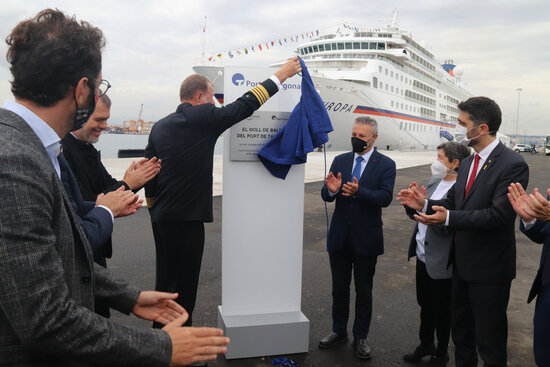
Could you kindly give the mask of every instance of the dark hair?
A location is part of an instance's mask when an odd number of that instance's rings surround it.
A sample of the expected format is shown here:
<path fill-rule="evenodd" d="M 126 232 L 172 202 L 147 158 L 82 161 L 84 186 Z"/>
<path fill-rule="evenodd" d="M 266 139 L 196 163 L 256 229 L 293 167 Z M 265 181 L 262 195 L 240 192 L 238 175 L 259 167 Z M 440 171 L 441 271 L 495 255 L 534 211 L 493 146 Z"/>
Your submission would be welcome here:
<path fill-rule="evenodd" d="M 11 65 L 10 70 L 13 76 L 11 91 L 17 99 L 25 99 L 46 107 L 51 106 L 65 97 L 70 87 L 74 87 L 83 76 L 90 79 L 89 85 L 92 89 L 98 81 L 96 79 L 101 69 L 101 50 L 106 44 L 101 30 L 84 21 L 78 22 L 75 17 L 69 17 L 57 9 L 44 9 L 33 18 L 20 22 L 5 40 L 9 47 L 7 52 L 6 59 Z"/>
<path fill-rule="evenodd" d="M 107 94 L 105 94 L 99 97 L 99 101 L 100 101 L 108 108 L 110 108 L 112 103 L 110 97 L 109 98 Z"/>
<path fill-rule="evenodd" d="M 445 142 L 437 146 L 437 150 L 443 149 L 445 155 L 451 163 L 457 158 L 460 162 L 464 159 L 470 156 L 471 152 L 469 148 L 463 145 L 453 141 L 448 141 L 450 142 Z"/>
<path fill-rule="evenodd" d="M 192 100 L 196 93 L 200 91 L 205 92 L 208 90 L 208 85 L 211 83 L 208 78 L 202 75 L 198 74 L 193 74 L 186 78 L 182 83 L 180 89 L 180 100 Z"/>
<path fill-rule="evenodd" d="M 496 102 L 489 98 L 485 97 L 472 97 L 465 101 L 459 103 L 457 107 L 462 111 L 468 113 L 475 126 L 478 126 L 482 124 L 487 124 L 489 128 L 490 134 L 494 136 L 498 130 L 501 124 L 501 111 Z"/>

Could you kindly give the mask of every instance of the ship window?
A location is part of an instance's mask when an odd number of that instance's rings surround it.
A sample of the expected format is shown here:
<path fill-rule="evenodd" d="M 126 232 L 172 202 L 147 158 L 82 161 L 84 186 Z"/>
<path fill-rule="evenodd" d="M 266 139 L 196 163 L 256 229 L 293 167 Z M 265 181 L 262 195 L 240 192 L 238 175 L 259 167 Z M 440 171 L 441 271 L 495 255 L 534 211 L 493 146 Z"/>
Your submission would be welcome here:
<path fill-rule="evenodd" d="M 382 66 L 379 66 L 379 72 L 382 73 Z"/>
<path fill-rule="evenodd" d="M 344 48 L 344 43 L 338 43 L 337 46 L 338 46 L 338 50 L 343 50 Z"/>
<path fill-rule="evenodd" d="M 325 49 L 326 51 L 330 51 L 331 49 L 331 44 L 325 44 Z"/>
<path fill-rule="evenodd" d="M 324 46 L 325 45 L 321 44 L 317 47 L 319 47 L 319 51 L 324 51 Z"/>
<path fill-rule="evenodd" d="M 367 46 L 369 45 L 368 42 L 362 42 L 361 45 L 361 49 L 366 49 L 370 48 Z"/>
<path fill-rule="evenodd" d="M 393 94 L 394 90 L 394 86 L 391 86 L 391 91 Z"/>
<path fill-rule="evenodd" d="M 385 50 L 385 43 L 378 42 L 380 43 L 376 44 L 378 45 L 377 49 L 380 50 Z"/>
<path fill-rule="evenodd" d="M 380 89 L 383 89 L 383 84 L 384 83 L 380 82 Z"/>
<path fill-rule="evenodd" d="M 402 102 L 401 105 L 401 109 L 404 109 L 404 106 Z"/>
<path fill-rule="evenodd" d="M 346 42 L 345 45 L 345 49 L 352 49 L 352 43 L 350 42 Z"/>
<path fill-rule="evenodd" d="M 313 52 L 318 52 L 318 48 L 317 45 L 313 45 Z"/>
<path fill-rule="evenodd" d="M 388 75 L 388 70 L 389 69 L 385 68 L 385 75 Z"/>
<path fill-rule="evenodd" d="M 392 99 L 391 103 L 391 107 L 394 107 L 394 102 Z"/>
<path fill-rule="evenodd" d="M 377 77 L 373 77 L 373 86 L 374 88 L 378 88 L 378 81 Z"/>
<path fill-rule="evenodd" d="M 389 90 L 388 85 L 387 83 L 385 86 L 386 91 L 388 91 Z"/>
<path fill-rule="evenodd" d="M 393 79 L 394 74 L 392 70 L 390 73 L 390 77 L 392 77 Z"/>
<path fill-rule="evenodd" d="M 305 50 L 301 49 L 299 50 L 301 55 L 304 55 L 304 51 Z"/>
<path fill-rule="evenodd" d="M 360 48 L 360 43 L 358 42 L 354 42 L 353 45 L 353 49 L 360 49 L 361 47 Z"/>
<path fill-rule="evenodd" d="M 400 124 L 400 130 L 404 129 L 403 128 L 403 121 L 401 121 Z"/>
<path fill-rule="evenodd" d="M 396 87 L 396 93 L 399 94 L 399 88 Z"/>
<path fill-rule="evenodd" d="M 396 74 L 396 80 L 399 80 L 399 77 L 397 73 Z"/>
<path fill-rule="evenodd" d="M 312 50 L 312 48 L 310 45 L 308 48 L 308 52 L 310 53 L 314 52 Z"/>
<path fill-rule="evenodd" d="M 374 42 L 370 42 L 369 45 L 369 49 L 376 49 L 376 43 Z"/>
<path fill-rule="evenodd" d="M 403 78 L 402 74 L 400 78 L 401 82 L 403 82 Z"/>

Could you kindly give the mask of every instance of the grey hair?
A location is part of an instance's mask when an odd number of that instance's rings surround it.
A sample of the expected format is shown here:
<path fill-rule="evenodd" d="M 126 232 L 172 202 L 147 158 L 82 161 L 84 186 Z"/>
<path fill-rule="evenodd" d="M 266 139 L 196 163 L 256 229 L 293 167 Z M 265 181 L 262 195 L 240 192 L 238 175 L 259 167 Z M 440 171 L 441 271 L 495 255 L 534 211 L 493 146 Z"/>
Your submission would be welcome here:
<path fill-rule="evenodd" d="M 210 80 L 206 77 L 202 75 L 198 74 L 193 74 L 186 78 L 182 83 L 180 89 L 180 100 L 189 100 L 193 99 L 196 93 L 200 91 L 205 93 L 208 89 L 208 85 L 211 84 Z"/>
<path fill-rule="evenodd" d="M 378 126 L 377 121 L 369 117 L 362 116 L 356 118 L 355 121 L 356 124 L 361 124 L 370 125 L 371 127 L 371 131 L 372 135 L 373 135 L 377 134 L 378 130 Z"/>
<path fill-rule="evenodd" d="M 105 94 L 99 97 L 99 101 L 101 101 L 106 107 L 110 109 L 112 103 L 110 98 L 106 95 L 108 94 Z"/>
<path fill-rule="evenodd" d="M 446 157 L 448 158 L 449 162 L 453 162 L 456 158 L 460 162 L 464 159 L 470 156 L 471 152 L 469 148 L 463 145 L 453 141 L 448 141 L 450 142 L 445 142 L 437 146 L 437 150 L 443 149 Z"/>

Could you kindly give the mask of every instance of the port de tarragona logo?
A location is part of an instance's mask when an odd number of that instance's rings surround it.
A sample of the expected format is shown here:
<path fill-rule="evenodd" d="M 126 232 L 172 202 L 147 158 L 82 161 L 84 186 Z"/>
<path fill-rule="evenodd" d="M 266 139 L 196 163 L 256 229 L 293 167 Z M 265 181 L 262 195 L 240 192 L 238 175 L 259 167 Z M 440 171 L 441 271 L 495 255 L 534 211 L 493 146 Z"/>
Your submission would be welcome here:
<path fill-rule="evenodd" d="M 261 84 L 261 82 L 259 81 L 253 81 L 246 79 L 246 78 L 243 74 L 239 73 L 235 73 L 232 77 L 232 83 L 236 86 L 244 86 L 248 88 L 251 88 Z M 301 84 L 283 83 L 282 86 L 282 90 L 286 91 L 287 90 L 291 89 L 300 90 L 301 88 Z"/>
<path fill-rule="evenodd" d="M 245 78 L 243 74 L 239 73 L 235 73 L 232 78 L 232 81 L 235 86 L 240 86 L 244 84 Z"/>

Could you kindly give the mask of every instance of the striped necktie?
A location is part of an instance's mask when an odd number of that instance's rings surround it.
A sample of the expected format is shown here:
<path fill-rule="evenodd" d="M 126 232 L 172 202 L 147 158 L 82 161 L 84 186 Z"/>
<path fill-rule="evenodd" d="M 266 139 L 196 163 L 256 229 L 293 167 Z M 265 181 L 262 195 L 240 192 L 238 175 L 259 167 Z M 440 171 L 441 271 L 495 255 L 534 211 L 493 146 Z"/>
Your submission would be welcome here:
<path fill-rule="evenodd" d="M 363 158 L 362 156 L 358 156 L 356 159 L 356 164 L 353 170 L 352 175 L 352 180 L 354 176 L 358 181 L 359 181 L 361 174 L 361 168 L 363 160 Z"/>

